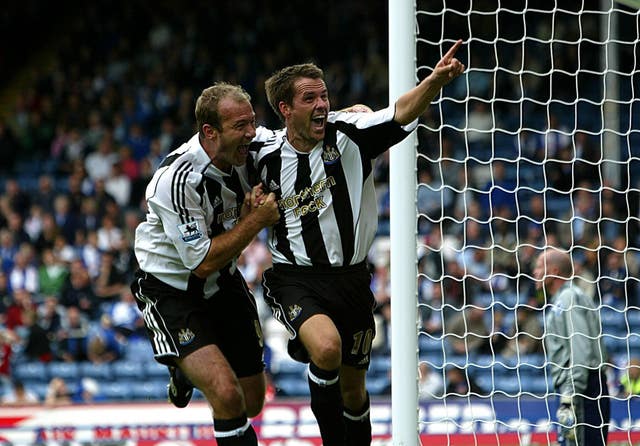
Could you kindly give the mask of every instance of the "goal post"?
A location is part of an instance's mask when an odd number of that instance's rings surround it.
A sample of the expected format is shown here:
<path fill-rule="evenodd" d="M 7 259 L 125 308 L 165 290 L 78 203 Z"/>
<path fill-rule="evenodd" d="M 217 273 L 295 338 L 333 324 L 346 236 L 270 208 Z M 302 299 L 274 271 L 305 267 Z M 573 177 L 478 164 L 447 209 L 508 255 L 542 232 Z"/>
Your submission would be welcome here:
<path fill-rule="evenodd" d="M 390 151 L 391 323 L 393 444 L 407 446 L 422 444 L 544 444 L 555 441 L 557 393 L 552 384 L 544 344 L 547 297 L 535 290 L 532 261 L 546 246 L 568 251 L 574 264 L 574 281 L 594 300 L 602 323 L 600 336 L 608 351 L 606 367 L 612 406 L 609 440 L 630 444 L 640 441 L 640 397 L 624 394 L 624 382 L 634 368 L 640 369 L 640 4 L 634 0 L 513 0 L 505 1 L 389 0 L 389 94 L 391 102 L 426 75 L 457 38 L 465 42 L 457 54 L 468 70 L 445 88 L 422 118 L 415 137 Z M 431 394 L 418 393 L 418 364 L 424 364 L 446 388 Z M 446 387 L 457 374 L 461 385 Z M 470 436 L 464 441 L 453 436 Z"/>
<path fill-rule="evenodd" d="M 391 295 L 408 296 L 397 311 L 392 311 L 391 324 L 393 331 L 391 338 L 391 352 L 392 370 L 402 370 L 402 373 L 392 373 L 392 437 L 395 444 L 406 446 L 418 446 L 418 437 L 417 350 L 417 308 L 415 299 L 417 287 L 416 281 L 417 265 L 415 261 L 416 243 L 416 182 L 415 167 L 417 138 L 415 132 L 390 151 L 390 204 L 390 237 L 393 248 L 390 252 Z M 400 95 L 414 87 L 416 83 L 415 66 L 416 45 L 415 24 L 415 9 L 413 0 L 389 0 L 389 104 L 394 103 Z"/>

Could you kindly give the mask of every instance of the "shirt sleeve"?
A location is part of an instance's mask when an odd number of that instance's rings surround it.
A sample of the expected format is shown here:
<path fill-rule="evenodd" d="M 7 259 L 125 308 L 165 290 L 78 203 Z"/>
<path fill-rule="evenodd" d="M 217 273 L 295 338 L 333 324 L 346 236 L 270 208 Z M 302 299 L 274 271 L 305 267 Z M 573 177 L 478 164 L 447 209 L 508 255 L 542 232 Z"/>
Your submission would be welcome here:
<path fill-rule="evenodd" d="M 335 122 L 338 129 L 345 134 L 356 143 L 363 154 L 372 159 L 376 157 L 404 139 L 417 127 L 417 120 L 405 126 L 402 126 L 393 120 L 395 112 L 394 107 L 388 107 L 372 113 L 355 113 L 338 111 L 330 113 L 329 120 Z"/>
<path fill-rule="evenodd" d="M 208 253 L 210 242 L 206 225 L 205 212 L 203 204 L 206 194 L 197 190 L 201 187 L 204 191 L 204 186 L 199 175 L 190 175 L 182 179 L 178 179 L 168 187 L 163 187 L 155 196 L 147 201 L 162 223 L 165 235 L 175 248 L 182 262 L 187 269 L 193 270 L 199 266 Z"/>

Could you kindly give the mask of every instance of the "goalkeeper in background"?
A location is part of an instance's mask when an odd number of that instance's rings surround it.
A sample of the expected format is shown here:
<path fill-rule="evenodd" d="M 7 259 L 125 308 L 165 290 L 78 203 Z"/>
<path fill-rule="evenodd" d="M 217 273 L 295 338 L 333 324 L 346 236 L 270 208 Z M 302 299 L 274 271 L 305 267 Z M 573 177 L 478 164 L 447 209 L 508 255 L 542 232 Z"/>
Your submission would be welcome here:
<path fill-rule="evenodd" d="M 537 257 L 533 274 L 538 288 L 543 290 L 549 305 L 546 310 L 544 339 L 550 366 L 554 386 L 560 397 L 560 404 L 556 414 L 558 426 L 558 440 L 561 445 L 591 446 L 606 445 L 610 418 L 610 403 L 604 368 L 606 352 L 600 338 L 601 326 L 599 314 L 594 302 L 583 293 L 579 287 L 572 285 L 573 267 L 571 259 L 566 252 L 553 248 L 548 248 Z"/>

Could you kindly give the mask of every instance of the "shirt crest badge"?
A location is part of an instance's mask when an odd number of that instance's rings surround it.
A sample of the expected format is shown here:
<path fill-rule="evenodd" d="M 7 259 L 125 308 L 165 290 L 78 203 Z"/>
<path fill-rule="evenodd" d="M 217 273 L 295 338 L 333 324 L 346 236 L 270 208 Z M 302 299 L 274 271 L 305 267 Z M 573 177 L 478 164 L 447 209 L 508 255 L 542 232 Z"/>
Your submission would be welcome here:
<path fill-rule="evenodd" d="M 295 304 L 290 306 L 289 305 L 288 316 L 290 321 L 292 321 L 296 319 L 301 313 L 302 309 L 299 305 Z"/>
<path fill-rule="evenodd" d="M 178 342 L 182 345 L 186 345 L 192 342 L 195 337 L 195 334 L 188 328 L 182 328 L 178 333 Z"/>
<path fill-rule="evenodd" d="M 340 156 L 340 154 L 336 147 L 334 146 L 329 145 L 325 145 L 323 148 L 322 157 L 324 163 L 327 164 L 331 164 L 337 161 Z"/>
<path fill-rule="evenodd" d="M 216 196 L 212 204 L 213 209 L 221 204 L 222 204 L 222 199 L 218 196 Z"/>
<path fill-rule="evenodd" d="M 182 240 L 186 243 L 192 243 L 203 237 L 203 233 L 200 229 L 197 221 L 192 221 L 178 226 L 178 230 L 182 236 Z"/>

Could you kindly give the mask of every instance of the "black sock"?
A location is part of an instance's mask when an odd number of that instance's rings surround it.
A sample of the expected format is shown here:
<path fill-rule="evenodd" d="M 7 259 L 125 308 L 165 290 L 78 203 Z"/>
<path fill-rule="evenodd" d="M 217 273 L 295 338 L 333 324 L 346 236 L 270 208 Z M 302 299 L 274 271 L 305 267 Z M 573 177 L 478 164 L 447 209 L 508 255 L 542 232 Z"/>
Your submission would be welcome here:
<path fill-rule="evenodd" d="M 311 409 L 314 414 L 320 429 L 321 436 L 323 441 L 323 446 L 342 446 L 346 444 L 345 439 L 345 428 L 342 414 L 343 408 L 338 369 L 328 371 L 321 369 L 311 362 L 309 366 L 309 374 L 308 378 L 311 400 Z"/>
<path fill-rule="evenodd" d="M 258 443 L 256 434 L 246 415 L 244 416 L 232 419 L 218 419 L 214 418 L 214 427 L 217 444 L 220 446 L 257 446 Z"/>
<path fill-rule="evenodd" d="M 370 446 L 372 438 L 371 436 L 370 409 L 370 401 L 368 393 L 365 404 L 360 410 L 355 412 L 344 407 L 344 421 L 346 428 L 346 434 L 347 444 L 351 446 Z"/>

